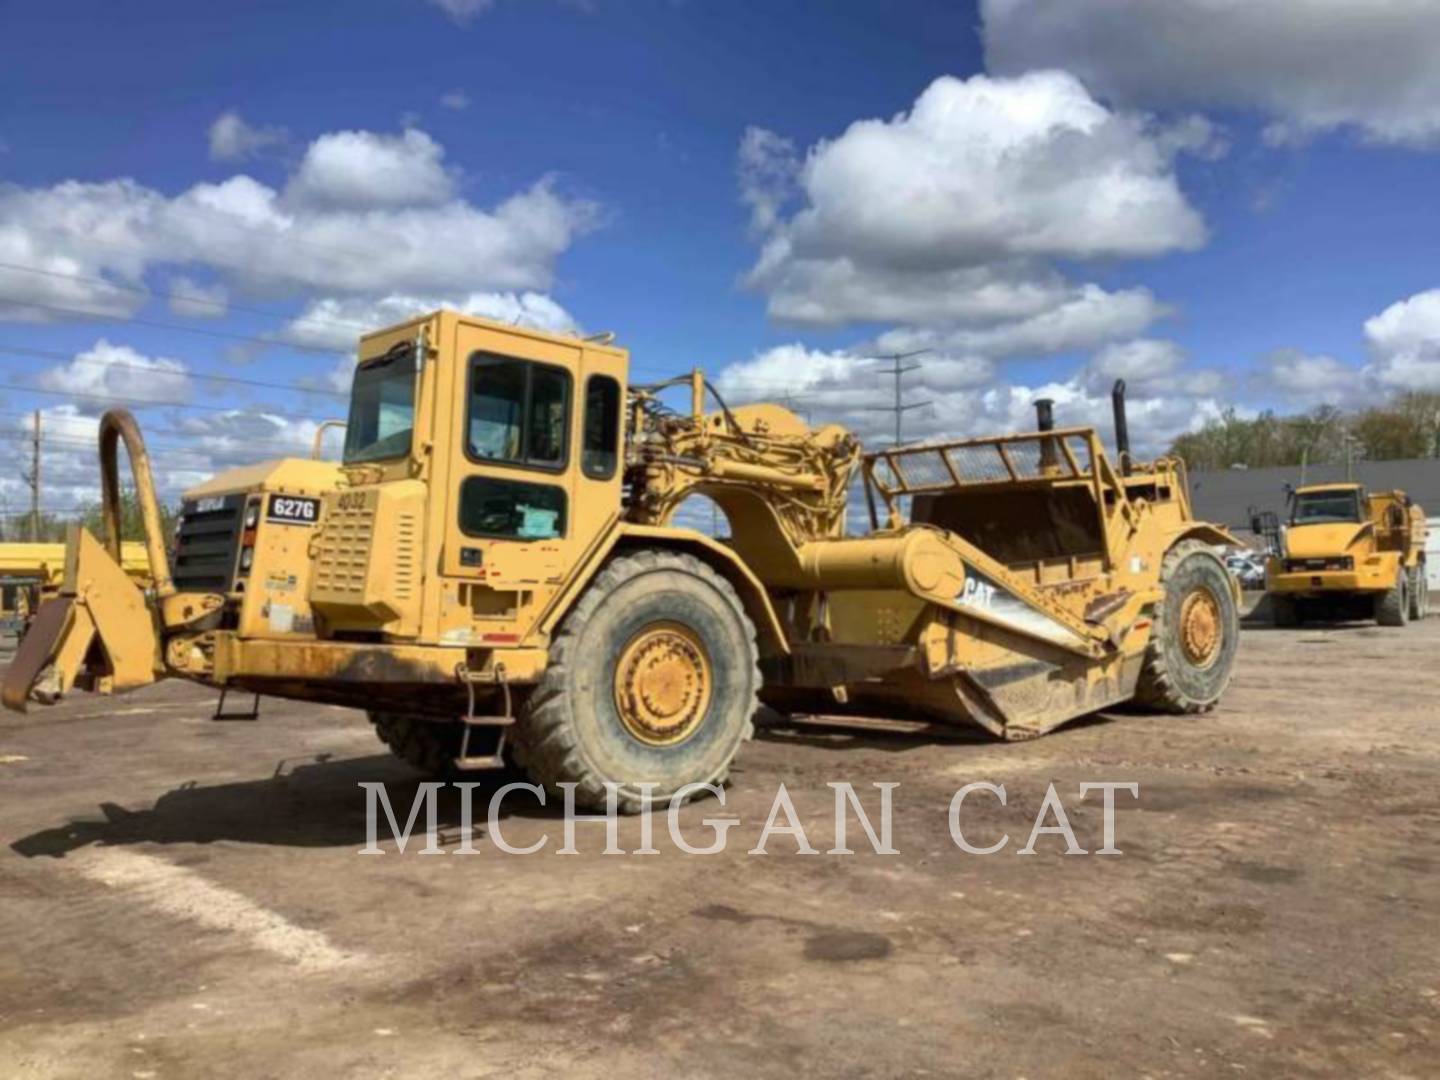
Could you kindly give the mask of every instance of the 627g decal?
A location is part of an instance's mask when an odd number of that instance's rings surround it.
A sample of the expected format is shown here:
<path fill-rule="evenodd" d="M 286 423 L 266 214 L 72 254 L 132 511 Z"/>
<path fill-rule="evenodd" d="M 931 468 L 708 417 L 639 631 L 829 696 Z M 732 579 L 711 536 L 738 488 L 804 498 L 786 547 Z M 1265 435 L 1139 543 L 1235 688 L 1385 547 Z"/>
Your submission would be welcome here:
<path fill-rule="evenodd" d="M 318 522 L 320 509 L 320 500 L 316 498 L 301 497 L 272 494 L 269 499 L 267 518 L 270 521 L 304 525 L 313 525 Z"/>

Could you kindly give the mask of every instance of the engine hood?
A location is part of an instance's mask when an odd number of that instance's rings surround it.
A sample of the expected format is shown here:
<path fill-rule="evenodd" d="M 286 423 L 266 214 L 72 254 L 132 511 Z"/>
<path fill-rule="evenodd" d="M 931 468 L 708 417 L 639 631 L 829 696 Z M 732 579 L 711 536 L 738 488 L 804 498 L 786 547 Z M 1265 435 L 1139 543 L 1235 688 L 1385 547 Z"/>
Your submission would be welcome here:
<path fill-rule="evenodd" d="M 235 468 L 218 474 L 201 484 L 186 490 L 183 496 L 186 501 L 200 498 L 243 492 L 283 490 L 289 492 L 321 493 L 338 487 L 343 476 L 338 463 L 304 458 L 284 458 L 270 460 Z"/>
<path fill-rule="evenodd" d="M 1373 532 L 1371 523 L 1320 523 L 1288 527 L 1286 535 L 1286 551 L 1291 558 L 1315 558 L 1354 553 L 1354 548 L 1364 544 Z"/>

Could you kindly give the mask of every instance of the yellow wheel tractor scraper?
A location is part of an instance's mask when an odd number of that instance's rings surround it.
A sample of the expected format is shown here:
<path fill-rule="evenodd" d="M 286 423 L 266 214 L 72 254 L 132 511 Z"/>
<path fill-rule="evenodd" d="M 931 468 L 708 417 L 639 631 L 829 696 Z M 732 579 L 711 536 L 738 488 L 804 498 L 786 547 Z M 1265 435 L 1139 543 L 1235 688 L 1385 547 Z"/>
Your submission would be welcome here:
<path fill-rule="evenodd" d="M 1123 386 L 1116 387 L 1118 468 L 1090 428 L 1055 429 L 1043 402 L 1040 431 L 865 453 L 841 426 L 810 427 L 776 404 L 726 405 L 698 372 L 657 386 L 629 384 L 627 352 L 612 345 L 441 312 L 361 338 L 343 461 L 279 460 L 225 473 L 185 495 L 173 556 L 164 550 L 148 461 L 138 429 L 126 412 L 107 413 L 99 435 L 108 541 L 72 529 L 61 595 L 44 606 L 3 684 L 7 708 L 57 700 L 74 687 L 110 694 L 176 676 L 219 688 L 363 708 L 396 755 L 437 774 L 516 763 L 545 786 L 574 781 L 581 804 L 602 805 L 612 782 L 626 811 L 692 784 L 722 783 L 761 702 L 783 713 L 846 714 L 975 724 L 1004 739 L 1032 738 L 1074 717 L 1131 700 L 1171 713 L 1209 710 L 1226 688 L 1239 638 L 1235 587 L 1212 547 L 1234 542 L 1222 529 L 1194 520 L 1181 463 L 1131 461 L 1124 429 Z M 147 530 L 152 587 L 140 588 L 119 567 L 118 443 L 126 443 Z M 676 523 L 685 500 L 702 494 L 720 506 L 732 532 L 723 542 Z M 863 482 L 872 530 L 847 536 L 847 505 L 856 478 Z M 688 387 L 689 412 L 666 408 L 661 395 Z"/>

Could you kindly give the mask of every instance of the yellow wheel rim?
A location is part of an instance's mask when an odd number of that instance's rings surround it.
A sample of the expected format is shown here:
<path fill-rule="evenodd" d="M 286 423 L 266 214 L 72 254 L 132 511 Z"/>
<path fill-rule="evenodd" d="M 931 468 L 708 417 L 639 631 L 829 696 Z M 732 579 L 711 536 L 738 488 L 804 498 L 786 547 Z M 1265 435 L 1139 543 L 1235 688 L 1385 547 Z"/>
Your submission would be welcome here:
<path fill-rule="evenodd" d="M 712 664 L 702 641 L 690 628 L 674 622 L 657 622 L 636 631 L 621 653 L 615 676 L 615 706 L 625 728 L 633 736 L 648 745 L 667 746 L 683 741 L 699 727 L 708 708 L 713 688 Z"/>
<path fill-rule="evenodd" d="M 1180 643 L 1187 660 L 1194 665 L 1202 668 L 1210 666 L 1219 655 L 1223 639 L 1222 620 L 1219 603 L 1213 593 L 1207 588 L 1198 588 L 1186 596 L 1182 604 L 1179 621 Z"/>

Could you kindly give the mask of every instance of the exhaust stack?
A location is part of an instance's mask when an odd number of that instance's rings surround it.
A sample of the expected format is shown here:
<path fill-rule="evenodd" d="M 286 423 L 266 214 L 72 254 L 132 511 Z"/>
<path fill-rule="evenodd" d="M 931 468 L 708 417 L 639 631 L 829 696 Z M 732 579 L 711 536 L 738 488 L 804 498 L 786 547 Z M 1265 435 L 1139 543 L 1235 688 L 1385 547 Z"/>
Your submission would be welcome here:
<path fill-rule="evenodd" d="M 1126 382 L 1122 379 L 1117 379 L 1112 390 L 1112 403 L 1114 422 L 1115 441 L 1121 469 L 1123 475 L 1131 475 L 1130 445 L 1126 407 Z"/>
<path fill-rule="evenodd" d="M 1053 399 L 1044 398 L 1034 401 L 1037 417 L 1038 431 L 1047 432 L 1054 429 L 1053 405 Z"/>
<path fill-rule="evenodd" d="M 1037 427 L 1040 432 L 1051 432 L 1054 428 L 1053 399 L 1044 398 L 1034 401 L 1037 417 Z M 1058 467 L 1058 456 L 1055 439 L 1042 439 L 1040 443 L 1040 466 L 1043 472 L 1054 472 Z"/>

